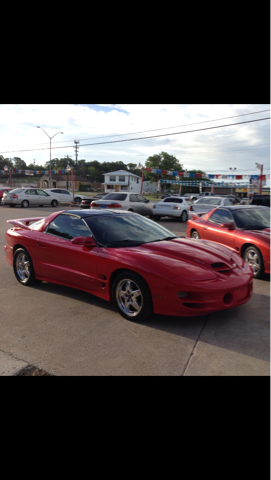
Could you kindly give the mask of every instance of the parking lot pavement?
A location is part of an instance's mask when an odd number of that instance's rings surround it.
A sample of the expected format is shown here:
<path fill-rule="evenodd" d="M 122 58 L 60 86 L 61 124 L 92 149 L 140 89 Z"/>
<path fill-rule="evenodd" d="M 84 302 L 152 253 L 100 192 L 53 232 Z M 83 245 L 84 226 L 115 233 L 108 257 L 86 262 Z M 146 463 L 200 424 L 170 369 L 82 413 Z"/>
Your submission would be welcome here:
<path fill-rule="evenodd" d="M 32 365 L 57 376 L 87 376 L 125 376 L 270 376 L 269 342 L 270 304 L 270 286 L 269 277 L 253 282 L 254 293 L 249 302 L 239 307 L 204 316 L 192 317 L 176 317 L 153 315 L 149 320 L 139 324 L 128 322 L 118 314 L 110 303 L 81 291 L 44 282 L 32 287 L 24 287 L 16 281 L 11 266 L 6 262 L 4 253 L 5 233 L 8 227 L 7 219 L 43 216 L 66 208 L 37 207 L 25 209 L 19 208 L 0 207 L 0 278 L 1 300 L 0 335 L 0 375 L 17 375 L 26 365 Z M 185 236 L 186 224 L 163 218 L 159 223 L 179 235 Z"/>

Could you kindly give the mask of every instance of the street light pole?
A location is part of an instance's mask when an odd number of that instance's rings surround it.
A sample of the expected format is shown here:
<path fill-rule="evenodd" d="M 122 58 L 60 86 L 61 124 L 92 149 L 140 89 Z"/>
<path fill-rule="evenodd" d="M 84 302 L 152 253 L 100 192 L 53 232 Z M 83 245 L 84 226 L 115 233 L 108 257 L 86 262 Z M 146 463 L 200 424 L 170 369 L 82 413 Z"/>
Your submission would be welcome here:
<path fill-rule="evenodd" d="M 58 132 L 54 135 L 51 138 L 42 127 L 38 126 L 36 127 L 39 128 L 43 130 L 46 135 L 47 135 L 50 140 L 50 165 L 49 182 L 49 187 L 51 190 L 51 175 L 52 177 L 51 170 L 52 172 L 51 165 L 51 139 L 53 138 L 59 133 L 63 134 L 63 132 Z"/>
<path fill-rule="evenodd" d="M 236 167 L 233 168 L 229 167 L 229 169 L 233 171 L 236 170 Z M 231 188 L 231 194 L 233 194 L 232 187 Z M 234 195 L 236 192 L 235 190 Z M 235 189 L 236 191 L 236 186 Z"/>
<path fill-rule="evenodd" d="M 6 172 L 9 168 L 10 174 L 10 188 L 12 188 L 12 168 L 5 165 L 4 168 L 4 169 Z"/>
<path fill-rule="evenodd" d="M 68 162 L 67 167 L 66 169 L 70 171 L 71 171 L 72 175 L 72 180 L 73 196 L 73 206 L 74 204 L 74 187 L 73 172 L 73 168 L 71 168 L 69 164 Z"/>

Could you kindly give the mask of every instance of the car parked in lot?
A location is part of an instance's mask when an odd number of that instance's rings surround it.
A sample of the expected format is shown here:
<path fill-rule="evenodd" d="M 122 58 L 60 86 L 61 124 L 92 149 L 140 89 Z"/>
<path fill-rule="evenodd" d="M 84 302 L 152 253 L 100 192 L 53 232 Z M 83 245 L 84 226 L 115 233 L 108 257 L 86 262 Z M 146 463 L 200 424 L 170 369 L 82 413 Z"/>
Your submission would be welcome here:
<path fill-rule="evenodd" d="M 220 207 L 207 213 L 201 217 L 197 217 L 196 212 L 193 218 L 187 221 L 187 237 L 212 241 L 226 246 L 236 253 L 250 264 L 254 273 L 254 278 L 258 278 L 262 276 L 264 272 L 270 274 L 270 208 L 257 206 L 242 205 Z"/>
<path fill-rule="evenodd" d="M 228 206 L 232 205 L 232 200 L 225 197 L 220 197 L 216 196 L 218 197 L 204 197 L 199 199 L 189 207 L 189 217 L 191 217 L 190 214 L 194 212 L 199 213 L 205 213 L 211 210 L 216 206 L 217 207 L 224 206 Z"/>
<path fill-rule="evenodd" d="M 253 286 L 253 272 L 249 265 L 235 253 L 224 246 L 205 241 L 197 241 L 186 238 L 180 238 L 160 225 L 135 213 L 107 209 L 103 210 L 73 210 L 54 212 L 47 217 L 27 218 L 7 221 L 13 225 L 6 233 L 6 244 L 4 248 L 7 262 L 12 266 L 16 278 L 21 285 L 29 286 L 38 281 L 46 281 L 80 289 L 108 301 L 112 300 L 121 315 L 126 319 L 133 321 L 143 321 L 154 313 L 177 316 L 197 316 L 242 305 L 251 298 Z"/>
<path fill-rule="evenodd" d="M 106 194 L 102 193 L 104 194 L 98 194 L 95 196 L 90 196 L 86 198 L 82 199 L 80 206 L 82 208 L 87 209 L 85 208 L 90 208 L 91 202 L 95 200 L 99 200 L 105 197 Z"/>
<path fill-rule="evenodd" d="M 130 192 L 123 193 L 111 193 L 104 196 L 103 199 L 96 201 L 95 199 L 91 204 L 91 209 L 101 209 L 112 208 L 120 210 L 125 210 L 138 213 L 145 216 L 152 216 L 152 210 L 154 203 L 146 199 L 143 195 L 139 194 L 130 193 Z"/>
<path fill-rule="evenodd" d="M 183 222 L 187 220 L 189 212 L 189 205 L 185 197 L 175 197 L 171 196 L 173 197 L 168 197 L 159 202 L 155 203 L 153 206 L 153 211 L 152 211 L 154 219 L 158 220 L 162 217 L 169 216 L 177 219 Z"/>
<path fill-rule="evenodd" d="M 48 189 L 44 190 L 50 195 L 52 195 L 56 198 L 57 198 L 59 203 L 73 203 L 73 193 L 68 191 L 68 190 L 57 188 L 51 188 L 53 189 Z M 79 194 L 76 192 L 74 195 L 74 203 L 76 204 L 80 204 L 83 198 L 84 199 L 89 197 Z"/>
<path fill-rule="evenodd" d="M 270 208 L 270 195 L 266 194 L 254 194 L 254 195 L 250 204 L 253 205 L 260 205 L 265 206 Z"/>
<path fill-rule="evenodd" d="M 3 204 L 12 207 L 19 205 L 24 208 L 35 205 L 43 206 L 44 205 L 50 205 L 55 208 L 58 204 L 58 200 L 53 194 L 49 195 L 46 191 L 36 188 L 17 188 L 3 194 Z"/>
<path fill-rule="evenodd" d="M 3 205 L 2 201 L 3 197 L 3 195 L 4 193 L 12 190 L 12 188 L 4 187 L 5 188 L 1 188 L 0 191 L 0 205 Z"/>

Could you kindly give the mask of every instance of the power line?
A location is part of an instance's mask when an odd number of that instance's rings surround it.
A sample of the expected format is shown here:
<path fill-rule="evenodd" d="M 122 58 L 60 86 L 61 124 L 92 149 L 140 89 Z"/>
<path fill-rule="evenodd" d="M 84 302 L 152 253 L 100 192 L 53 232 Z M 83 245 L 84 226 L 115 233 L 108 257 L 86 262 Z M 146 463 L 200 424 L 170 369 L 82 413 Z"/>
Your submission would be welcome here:
<path fill-rule="evenodd" d="M 103 142 L 98 142 L 87 144 L 80 145 L 81 147 L 97 145 L 101 145 L 108 144 L 126 142 L 130 141 L 143 140 L 153 138 L 176 135 L 195 132 L 208 130 L 244 124 L 270 119 L 270 116 L 265 118 L 257 119 L 253 120 L 224 125 L 209 127 L 194 130 L 179 132 L 170 133 L 150 136 L 133 138 L 129 139 L 118 140 Z M 46 148 L 36 149 L 30 149 L 11 151 L 1 152 L 4 153 L 13 153 L 29 151 L 48 150 L 50 147 Z M 51 147 L 52 150 L 55 149 L 68 148 L 73 147 L 73 145 L 69 145 L 66 146 Z"/>
<path fill-rule="evenodd" d="M 104 138 L 108 138 L 122 136 L 133 134 L 143 133 L 147 133 L 152 131 L 156 131 L 168 129 L 177 128 L 191 125 L 195 125 L 204 123 L 208 123 L 212 122 L 226 119 L 233 118 L 250 115 L 261 113 L 268 111 L 270 111 L 270 109 L 266 109 L 266 110 L 236 115 L 235 116 L 223 117 L 216 119 L 197 122 L 170 127 L 163 127 L 156 129 L 146 130 L 142 131 L 132 132 L 121 134 L 116 134 L 97 137 L 91 137 L 83 139 L 81 139 L 81 141 Z M 67 141 L 54 142 L 54 144 L 66 143 L 70 141 L 71 140 L 65 140 Z M 43 145 L 47 144 L 44 141 L 43 143 L 35 144 L 38 145 Z"/>

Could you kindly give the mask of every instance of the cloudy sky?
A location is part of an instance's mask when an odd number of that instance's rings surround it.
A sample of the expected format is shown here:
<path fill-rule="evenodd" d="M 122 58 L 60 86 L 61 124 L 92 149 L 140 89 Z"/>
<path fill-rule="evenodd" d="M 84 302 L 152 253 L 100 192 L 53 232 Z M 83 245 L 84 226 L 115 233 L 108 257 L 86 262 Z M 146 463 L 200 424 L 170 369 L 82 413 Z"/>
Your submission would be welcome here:
<path fill-rule="evenodd" d="M 74 140 L 79 140 L 79 158 L 88 161 L 97 160 L 101 162 L 122 161 L 126 164 L 130 163 L 143 164 L 148 157 L 164 151 L 178 159 L 185 169 L 200 169 L 210 174 L 232 174 L 231 168 L 236 168 L 235 173 L 241 175 L 254 175 L 260 173 L 255 166 L 255 162 L 264 165 L 263 174 L 270 174 L 270 119 L 254 121 L 270 117 L 270 104 L 264 104 L 141 104 L 115 104 L 109 105 L 93 104 L 55 104 L 7 105 L 0 105 L 0 132 L 2 141 L 0 154 L 7 158 L 20 157 L 28 165 L 35 160 L 36 164 L 44 164 L 50 157 L 49 139 L 39 126 L 51 137 L 60 131 L 52 140 L 52 158 L 69 156 L 75 159 Z M 224 126 L 220 128 L 212 128 L 237 123 L 241 125 Z"/>

